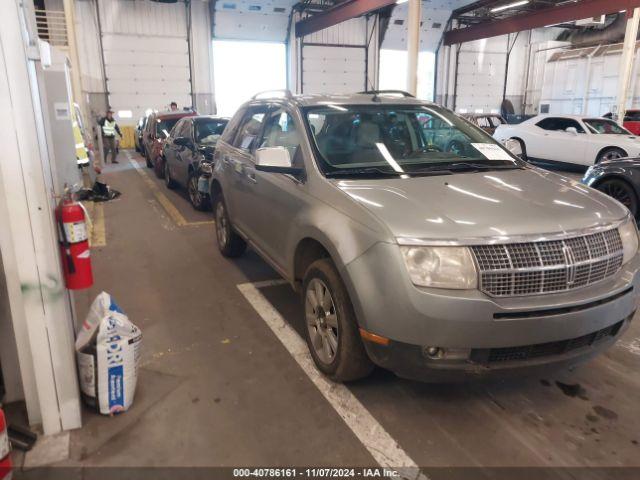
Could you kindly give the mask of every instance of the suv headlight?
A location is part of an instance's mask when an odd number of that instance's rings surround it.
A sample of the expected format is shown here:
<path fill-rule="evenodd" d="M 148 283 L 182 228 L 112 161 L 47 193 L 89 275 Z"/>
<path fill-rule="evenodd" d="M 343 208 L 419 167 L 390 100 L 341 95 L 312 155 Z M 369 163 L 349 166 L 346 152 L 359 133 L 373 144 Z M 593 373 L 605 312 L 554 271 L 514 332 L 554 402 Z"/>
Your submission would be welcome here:
<path fill-rule="evenodd" d="M 618 228 L 622 243 L 623 249 L 623 264 L 624 264 L 631 260 L 636 254 L 638 250 L 638 232 L 634 218 L 631 218 Z"/>
<path fill-rule="evenodd" d="M 466 247 L 438 247 L 416 246 L 400 246 L 402 255 L 412 281 L 415 285 L 427 287 L 451 289 L 473 289 L 477 288 L 478 277 L 471 251 Z"/>

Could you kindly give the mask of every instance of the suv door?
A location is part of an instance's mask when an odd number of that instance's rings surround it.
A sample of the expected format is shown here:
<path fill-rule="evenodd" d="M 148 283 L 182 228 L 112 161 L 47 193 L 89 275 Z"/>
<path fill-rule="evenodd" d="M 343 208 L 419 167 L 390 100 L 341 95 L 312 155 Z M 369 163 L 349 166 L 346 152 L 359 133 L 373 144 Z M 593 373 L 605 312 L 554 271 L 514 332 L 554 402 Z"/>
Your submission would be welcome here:
<path fill-rule="evenodd" d="M 246 236 L 253 238 L 253 232 L 249 226 L 251 222 L 247 220 L 252 216 L 252 209 L 251 200 L 248 193 L 251 184 L 255 182 L 255 168 L 254 154 L 262 134 L 264 120 L 269 108 L 267 103 L 248 107 L 240 123 L 232 144 L 222 155 L 224 174 L 227 185 L 231 188 L 225 188 L 224 194 L 230 214 L 233 225 Z"/>
<path fill-rule="evenodd" d="M 185 120 L 181 118 L 172 130 L 170 135 L 167 139 L 165 143 L 164 150 L 164 156 L 173 179 L 176 178 L 175 174 L 176 168 L 178 151 L 181 147 L 173 142 L 179 135 L 180 130 Z"/>
<path fill-rule="evenodd" d="M 193 160 L 195 145 L 193 135 L 193 123 L 191 118 L 183 118 L 181 126 L 176 138 L 179 136 L 187 139 L 191 142 L 190 146 L 177 146 L 176 152 L 175 173 L 175 177 L 182 185 L 186 185 L 188 181 L 189 167 Z"/>
<path fill-rule="evenodd" d="M 247 221 L 254 236 L 252 240 L 259 249 L 284 271 L 286 271 L 286 254 L 287 234 L 291 228 L 291 224 L 308 203 L 303 181 L 304 175 L 298 177 L 277 173 L 254 171 L 251 181 L 247 184 L 248 192 L 247 198 L 250 208 L 247 214 Z M 268 114 L 260 143 L 258 148 L 283 147 L 288 150 L 293 165 L 304 169 L 305 165 L 302 143 L 304 128 L 285 107 L 274 106 Z"/>

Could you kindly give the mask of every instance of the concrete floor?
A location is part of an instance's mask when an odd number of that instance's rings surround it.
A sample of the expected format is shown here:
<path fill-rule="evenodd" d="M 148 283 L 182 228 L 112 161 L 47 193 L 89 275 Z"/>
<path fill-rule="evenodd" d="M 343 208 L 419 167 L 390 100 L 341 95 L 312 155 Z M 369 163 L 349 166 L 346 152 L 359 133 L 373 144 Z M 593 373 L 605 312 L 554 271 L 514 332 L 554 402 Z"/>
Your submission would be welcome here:
<path fill-rule="evenodd" d="M 203 466 L 376 465 L 374 459 L 237 288 L 238 284 L 279 278 L 257 255 L 251 252 L 234 262 L 218 254 L 210 213 L 194 212 L 182 191 L 168 191 L 137 154 L 130 154 L 143 170 L 135 169 L 123 152 L 120 165 L 107 167 L 102 179 L 122 193 L 120 199 L 104 204 L 106 245 L 92 250 L 95 287 L 75 297 L 79 318 L 83 317 L 92 298 L 102 290 L 109 292 L 143 332 L 143 353 L 137 397 L 132 410 L 113 419 L 85 412 L 85 428 L 71 434 L 71 458 L 65 465 L 100 466 Z M 544 377 L 478 384 L 430 385 L 402 380 L 383 370 L 347 388 L 395 441 L 419 466 L 429 467 L 595 467 L 640 466 L 640 420 L 638 402 L 640 395 L 640 327 L 636 320 L 616 347 L 579 370 L 558 372 Z M 275 308 L 294 328 L 299 327 L 301 306 L 297 296 L 284 284 L 259 289 Z M 586 476 L 568 473 L 569 478 Z"/>

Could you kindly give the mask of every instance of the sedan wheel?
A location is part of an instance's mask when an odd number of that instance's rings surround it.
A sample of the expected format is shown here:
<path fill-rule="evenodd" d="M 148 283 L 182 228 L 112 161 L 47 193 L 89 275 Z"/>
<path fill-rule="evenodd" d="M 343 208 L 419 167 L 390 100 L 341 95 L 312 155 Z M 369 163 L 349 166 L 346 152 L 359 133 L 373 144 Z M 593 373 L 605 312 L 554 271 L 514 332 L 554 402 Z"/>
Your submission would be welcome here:
<path fill-rule="evenodd" d="M 164 163 L 164 174 L 165 184 L 167 188 L 172 189 L 176 186 L 175 181 L 172 179 L 168 162 L 166 160 L 162 163 Z"/>
<path fill-rule="evenodd" d="M 626 157 L 627 155 L 623 150 L 616 148 L 609 148 L 602 152 L 598 158 L 597 157 L 596 163 L 599 163 L 603 161 L 613 160 Z"/>
<path fill-rule="evenodd" d="M 339 331 L 336 308 L 331 293 L 323 281 L 317 278 L 313 278 L 307 285 L 305 297 L 305 313 L 307 324 L 312 346 L 319 360 L 327 366 L 330 366 L 335 359 L 338 348 Z"/>
<path fill-rule="evenodd" d="M 617 179 L 611 179 L 603 182 L 597 186 L 597 189 L 618 201 L 628 208 L 631 213 L 635 217 L 638 211 L 638 199 L 636 194 L 632 187 L 625 181 Z"/>
<path fill-rule="evenodd" d="M 187 187 L 190 201 L 193 207 L 197 210 L 206 210 L 208 207 L 208 200 L 207 196 L 201 193 L 198 188 L 198 179 L 196 175 L 191 175 L 189 178 Z"/>

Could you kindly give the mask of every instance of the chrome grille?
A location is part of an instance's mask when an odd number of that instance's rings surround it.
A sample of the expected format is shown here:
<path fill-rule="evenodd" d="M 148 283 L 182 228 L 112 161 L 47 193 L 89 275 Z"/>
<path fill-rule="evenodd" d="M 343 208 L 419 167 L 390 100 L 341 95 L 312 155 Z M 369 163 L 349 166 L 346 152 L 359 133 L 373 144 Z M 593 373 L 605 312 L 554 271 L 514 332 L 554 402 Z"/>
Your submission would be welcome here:
<path fill-rule="evenodd" d="M 621 239 L 617 228 L 602 232 L 560 240 L 507 244 L 479 245 L 471 247 L 480 271 L 480 290 L 492 296 L 520 296 L 559 292 L 587 286 L 611 276 L 619 270 L 622 264 L 623 251 Z"/>

